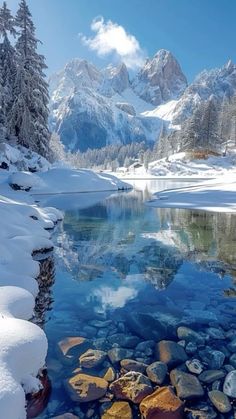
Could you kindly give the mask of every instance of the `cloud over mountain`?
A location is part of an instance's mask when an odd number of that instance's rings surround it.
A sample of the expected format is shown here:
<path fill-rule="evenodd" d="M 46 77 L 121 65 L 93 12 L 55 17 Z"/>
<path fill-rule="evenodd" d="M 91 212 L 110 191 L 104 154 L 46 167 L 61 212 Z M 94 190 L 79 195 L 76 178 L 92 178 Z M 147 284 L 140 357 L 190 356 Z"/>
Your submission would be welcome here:
<path fill-rule="evenodd" d="M 91 30 L 96 34 L 92 37 L 87 37 L 81 34 L 80 35 L 82 41 L 84 45 L 88 46 L 91 50 L 95 51 L 99 56 L 103 56 L 112 55 L 119 58 L 119 60 L 123 61 L 129 68 L 134 69 L 139 67 L 143 64 L 144 60 L 144 53 L 138 41 L 135 36 L 128 33 L 127 32 L 124 27 L 113 22 L 111 20 L 105 21 L 103 17 L 99 16 L 92 21 L 91 26 Z"/>

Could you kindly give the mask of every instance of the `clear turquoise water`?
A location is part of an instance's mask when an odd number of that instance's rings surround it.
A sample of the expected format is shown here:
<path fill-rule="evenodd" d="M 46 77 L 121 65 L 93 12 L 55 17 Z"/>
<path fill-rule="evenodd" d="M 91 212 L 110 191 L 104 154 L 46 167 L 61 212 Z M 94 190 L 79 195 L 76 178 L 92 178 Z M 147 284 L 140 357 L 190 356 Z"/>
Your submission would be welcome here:
<path fill-rule="evenodd" d="M 128 192 L 111 194 L 83 194 L 54 197 L 45 197 L 41 200 L 48 205 L 55 205 L 65 211 L 65 219 L 54 234 L 56 266 L 56 280 L 52 290 L 53 303 L 46 315 L 45 329 L 49 342 L 48 365 L 53 390 L 47 410 L 39 417 L 45 419 L 67 412 L 78 413 L 77 406 L 70 401 L 64 389 L 63 381 L 72 375 L 72 370 L 79 366 L 78 361 L 72 366 L 64 366 L 56 350 L 57 343 L 67 336 L 83 336 L 90 339 L 92 343 L 115 333 L 131 333 L 129 322 L 130 313 L 144 313 L 157 318 L 165 324 L 170 338 L 180 323 L 192 325 L 195 330 L 204 330 L 210 324 L 216 326 L 222 325 L 226 328 L 235 328 L 236 324 L 235 312 L 236 306 L 236 299 L 230 297 L 236 276 L 236 216 L 231 214 L 215 214 L 196 211 L 182 210 L 156 209 L 145 206 L 144 201 L 151 197 L 151 192 L 173 186 L 172 182 L 163 183 L 153 181 L 148 183 L 141 182 L 136 185 L 139 189 Z M 99 404 L 91 404 L 80 406 L 85 414 L 91 406 L 96 414 L 91 417 L 100 417 Z M 92 323 L 96 320 L 111 320 L 108 328 L 96 329 Z M 137 330 L 136 334 L 141 341 L 145 340 L 141 332 Z"/>

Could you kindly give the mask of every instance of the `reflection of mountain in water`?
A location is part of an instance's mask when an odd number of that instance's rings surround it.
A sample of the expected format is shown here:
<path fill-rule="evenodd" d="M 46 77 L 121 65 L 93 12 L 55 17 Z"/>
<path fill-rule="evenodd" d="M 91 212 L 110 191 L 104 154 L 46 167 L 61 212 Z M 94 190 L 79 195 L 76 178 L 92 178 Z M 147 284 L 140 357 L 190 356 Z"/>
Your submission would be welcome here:
<path fill-rule="evenodd" d="M 147 190 L 115 194 L 104 201 L 87 209 L 68 211 L 64 221 L 64 230 L 60 235 L 60 242 L 57 250 L 60 256 L 65 262 L 75 278 L 81 280 L 90 280 L 103 276 L 105 272 L 112 272 L 122 279 L 128 275 L 140 274 L 158 289 L 166 288 L 173 280 L 180 267 L 185 259 L 198 263 L 205 270 L 211 270 L 220 274 L 236 272 L 235 238 L 236 217 L 230 214 L 214 214 L 195 211 L 172 209 L 158 209 L 145 207 L 142 202 L 148 198 L 149 192 Z"/>

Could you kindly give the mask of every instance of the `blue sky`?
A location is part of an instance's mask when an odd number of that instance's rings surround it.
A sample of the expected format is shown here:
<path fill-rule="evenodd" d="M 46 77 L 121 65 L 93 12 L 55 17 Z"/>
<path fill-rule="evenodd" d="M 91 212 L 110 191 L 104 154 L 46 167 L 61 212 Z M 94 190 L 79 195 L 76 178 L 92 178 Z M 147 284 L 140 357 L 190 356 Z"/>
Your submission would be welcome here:
<path fill-rule="evenodd" d="M 76 57 L 85 58 L 102 67 L 110 62 L 118 60 L 119 54 L 132 66 L 134 62 L 154 54 L 160 48 L 168 49 L 175 55 L 189 80 L 193 79 L 196 74 L 205 68 L 211 68 L 223 65 L 230 58 L 236 63 L 236 0 L 231 0 L 27 0 L 36 25 L 38 37 L 43 41 L 42 51 L 46 57 L 50 73 L 62 68 L 69 59 Z M 122 41 L 119 45 L 106 45 L 116 33 L 113 29 L 118 31 Z M 15 10 L 18 0 L 8 0 L 8 6 Z M 100 15 L 96 26 L 93 32 L 91 29 L 91 22 Z M 127 51 L 121 50 L 127 40 Z M 131 52 L 132 46 L 135 51 Z"/>

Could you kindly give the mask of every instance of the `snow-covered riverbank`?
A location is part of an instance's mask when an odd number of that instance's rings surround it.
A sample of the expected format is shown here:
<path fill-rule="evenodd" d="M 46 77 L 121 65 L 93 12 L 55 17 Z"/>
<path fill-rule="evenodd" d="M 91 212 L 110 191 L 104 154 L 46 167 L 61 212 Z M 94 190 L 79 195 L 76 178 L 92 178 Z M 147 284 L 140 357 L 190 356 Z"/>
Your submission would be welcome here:
<path fill-rule="evenodd" d="M 146 203 L 149 205 L 161 208 L 176 208 L 195 209 L 216 212 L 225 212 L 236 213 L 236 175 L 230 175 L 202 183 L 177 189 L 163 191 L 155 194 L 156 198 Z"/>
<path fill-rule="evenodd" d="M 23 190 L 30 190 L 34 193 L 51 193 L 96 191 L 126 189 L 128 185 L 109 175 L 102 176 L 87 170 L 76 170 L 57 168 L 47 170 L 49 165 L 35 154 L 27 159 L 25 153 L 8 146 L 1 155 L 2 162 L 7 164 L 9 170 L 0 170 L 0 228 L 1 232 L 0 247 L 0 367 L 1 382 L 0 395 L 0 417 L 6 419 L 26 419 L 25 394 L 39 391 L 41 385 L 37 376 L 39 371 L 44 365 L 47 352 L 47 339 L 43 331 L 37 326 L 28 321 L 33 317 L 35 300 L 38 292 L 37 278 L 39 274 L 39 263 L 32 258 L 33 252 L 52 250 L 51 232 L 58 220 L 63 219 L 63 214 L 55 208 L 41 208 L 35 204 L 34 200 L 30 193 Z M 46 170 L 37 174 L 17 171 L 17 164 L 21 161 L 24 169 L 30 166 Z"/>

